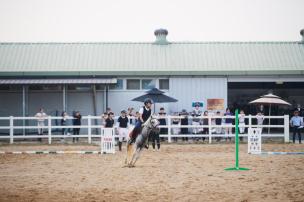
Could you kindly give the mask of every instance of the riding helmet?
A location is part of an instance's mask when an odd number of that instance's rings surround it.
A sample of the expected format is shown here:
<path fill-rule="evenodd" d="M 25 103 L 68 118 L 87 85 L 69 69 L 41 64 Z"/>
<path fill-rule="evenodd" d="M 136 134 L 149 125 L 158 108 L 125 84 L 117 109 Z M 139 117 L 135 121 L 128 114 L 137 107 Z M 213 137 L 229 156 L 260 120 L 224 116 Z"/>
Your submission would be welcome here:
<path fill-rule="evenodd" d="M 153 102 L 150 98 L 146 98 L 144 101 L 144 105 L 149 104 L 147 103 L 153 104 Z"/>

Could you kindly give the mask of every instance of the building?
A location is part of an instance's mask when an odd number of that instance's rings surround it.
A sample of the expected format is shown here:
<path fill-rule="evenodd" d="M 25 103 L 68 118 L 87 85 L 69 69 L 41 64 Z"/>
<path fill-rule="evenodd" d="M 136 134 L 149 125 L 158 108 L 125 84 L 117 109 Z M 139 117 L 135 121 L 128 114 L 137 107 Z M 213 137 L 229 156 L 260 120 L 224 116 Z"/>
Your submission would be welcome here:
<path fill-rule="evenodd" d="M 175 112 L 184 109 L 191 110 L 193 101 L 200 101 L 204 103 L 203 109 L 207 109 L 208 99 L 223 100 L 221 108 L 238 106 L 246 107 L 248 102 L 271 89 L 286 100 L 294 104 L 299 103 L 304 105 L 304 30 L 301 31 L 302 40 L 291 42 L 172 42 L 167 40 L 168 30 L 160 29 L 155 31 L 156 41 L 144 43 L 41 43 L 0 43 L 0 116 L 33 116 L 41 106 L 48 114 L 55 115 L 64 111 L 71 113 L 76 110 L 83 114 L 100 115 L 108 105 L 117 114 L 122 109 L 132 106 L 138 108 L 141 104 L 130 100 L 153 87 L 159 88 L 180 101 L 176 103 L 164 104 L 168 112 Z"/>

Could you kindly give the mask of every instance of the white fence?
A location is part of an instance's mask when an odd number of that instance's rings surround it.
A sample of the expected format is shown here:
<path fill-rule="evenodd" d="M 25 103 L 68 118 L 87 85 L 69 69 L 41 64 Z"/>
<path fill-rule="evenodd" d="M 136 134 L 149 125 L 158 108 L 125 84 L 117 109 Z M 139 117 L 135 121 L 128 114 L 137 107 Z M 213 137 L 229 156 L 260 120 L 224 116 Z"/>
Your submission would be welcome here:
<path fill-rule="evenodd" d="M 102 133 L 96 134 L 92 134 L 92 129 L 102 129 L 102 126 L 97 124 L 92 124 L 97 120 L 101 120 L 100 116 L 89 116 L 83 116 L 81 120 L 86 120 L 87 124 L 79 126 L 70 125 L 64 126 L 52 124 L 52 120 L 61 120 L 63 117 L 54 117 L 48 116 L 45 120 L 45 126 L 41 126 L 33 125 L 29 126 L 19 125 L 15 124 L 15 121 L 23 122 L 23 123 L 27 120 L 37 121 L 37 117 L 0 117 L 0 121 L 8 122 L 0 127 L 0 131 L 9 130 L 9 135 L 0 135 L 0 139 L 9 139 L 10 143 L 13 143 L 15 139 L 30 139 L 37 138 L 48 139 L 48 143 L 51 144 L 53 138 L 63 138 L 72 137 L 87 138 L 90 145 L 93 138 L 100 138 Z M 213 131 L 217 128 L 222 128 L 222 129 L 235 127 L 233 124 L 229 125 L 224 124 L 220 125 L 215 125 L 214 121 L 216 118 L 220 118 L 224 120 L 228 118 L 235 119 L 235 116 L 207 116 L 195 117 L 195 119 L 208 119 L 208 125 L 193 125 L 191 124 L 193 117 L 189 116 L 188 117 L 182 116 L 163 116 L 157 118 L 165 119 L 167 124 L 165 125 L 160 125 L 159 128 L 168 128 L 168 134 L 161 134 L 160 137 L 167 138 L 169 143 L 172 142 L 172 138 L 199 138 L 203 137 L 208 138 L 210 144 L 213 138 L 220 137 L 234 137 L 236 134 L 227 134 L 223 133 L 219 134 L 214 134 Z M 249 115 L 244 118 L 248 121 L 245 121 L 249 124 L 244 125 L 245 129 L 258 127 L 267 128 L 279 128 L 284 132 L 274 133 L 268 133 L 264 128 L 264 132 L 261 137 L 283 137 L 285 142 L 289 142 L 289 115 L 279 116 L 264 116 L 265 120 L 271 119 L 271 120 L 275 119 L 280 120 L 284 124 L 276 125 L 254 125 L 253 122 L 256 118 L 255 116 Z M 87 134 L 74 135 L 70 135 L 70 136 L 58 134 L 53 134 L 52 129 L 62 129 L 65 128 L 71 129 L 76 128 L 80 128 L 87 131 Z M 191 130 L 195 129 L 199 129 L 208 128 L 208 134 L 173 134 L 173 129 L 180 129 L 182 128 L 187 128 Z M 20 135 L 14 134 L 15 130 L 23 130 L 34 129 L 38 130 L 38 128 L 42 128 L 48 135 Z M 184 125 L 178 124 L 176 125 L 172 124 L 172 120 L 175 119 L 181 120 L 186 118 L 189 120 L 189 125 Z M 247 137 L 248 133 L 247 132 L 243 134 L 239 134 L 240 137 Z M 73 119 L 71 116 L 67 119 Z M 115 117 L 116 120 L 119 117 Z"/>

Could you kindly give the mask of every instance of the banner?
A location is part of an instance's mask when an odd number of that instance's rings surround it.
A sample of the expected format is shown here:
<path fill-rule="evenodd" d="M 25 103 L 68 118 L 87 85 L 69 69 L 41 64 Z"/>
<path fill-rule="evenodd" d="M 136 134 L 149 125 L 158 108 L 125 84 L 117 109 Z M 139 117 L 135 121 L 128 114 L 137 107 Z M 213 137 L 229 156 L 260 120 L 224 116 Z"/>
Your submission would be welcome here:
<path fill-rule="evenodd" d="M 207 99 L 207 110 L 224 110 L 224 99 Z"/>

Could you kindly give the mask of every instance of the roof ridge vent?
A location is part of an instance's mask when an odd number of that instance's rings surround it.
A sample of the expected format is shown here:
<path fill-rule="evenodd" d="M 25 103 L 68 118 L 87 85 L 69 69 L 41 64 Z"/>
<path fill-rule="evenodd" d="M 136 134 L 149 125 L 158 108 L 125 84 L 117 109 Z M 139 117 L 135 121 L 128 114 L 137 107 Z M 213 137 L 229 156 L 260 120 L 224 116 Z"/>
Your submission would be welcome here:
<path fill-rule="evenodd" d="M 161 29 L 163 28 L 159 29 L 158 29 L 154 31 L 154 35 L 156 36 L 156 40 L 155 40 L 154 44 L 161 45 L 168 45 L 169 43 L 166 38 L 168 34 L 168 31 L 165 29 Z"/>
<path fill-rule="evenodd" d="M 300 34 L 302 37 L 301 43 L 304 43 L 304 30 L 303 28 L 300 32 Z"/>

